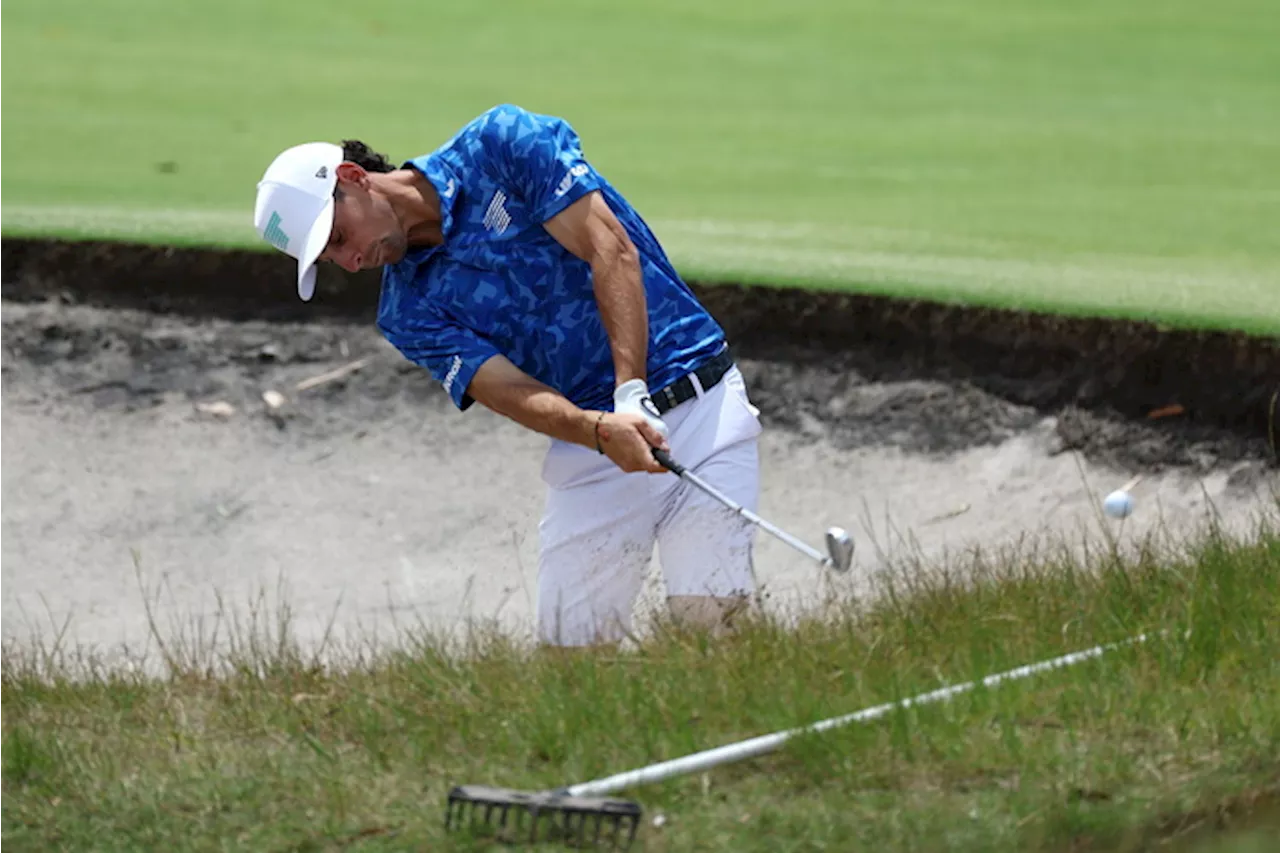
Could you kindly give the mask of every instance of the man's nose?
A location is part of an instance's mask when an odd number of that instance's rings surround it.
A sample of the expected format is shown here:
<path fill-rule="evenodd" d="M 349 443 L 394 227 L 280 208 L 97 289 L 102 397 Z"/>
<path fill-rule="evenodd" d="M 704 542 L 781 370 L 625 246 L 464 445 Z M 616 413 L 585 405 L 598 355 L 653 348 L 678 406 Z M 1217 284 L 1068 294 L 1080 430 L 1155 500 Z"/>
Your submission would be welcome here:
<path fill-rule="evenodd" d="M 360 253 L 353 248 L 348 251 L 343 253 L 339 261 L 339 265 L 345 270 L 352 273 L 360 272 L 360 264 L 362 259 Z"/>

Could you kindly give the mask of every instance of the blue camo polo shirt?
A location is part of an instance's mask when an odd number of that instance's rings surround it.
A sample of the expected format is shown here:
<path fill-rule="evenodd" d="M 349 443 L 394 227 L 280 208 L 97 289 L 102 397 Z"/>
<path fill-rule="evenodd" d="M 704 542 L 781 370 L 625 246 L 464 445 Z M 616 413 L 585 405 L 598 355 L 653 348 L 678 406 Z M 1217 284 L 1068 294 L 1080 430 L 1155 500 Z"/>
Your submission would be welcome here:
<path fill-rule="evenodd" d="M 561 246 L 541 225 L 591 191 L 600 191 L 638 250 L 648 308 L 649 330 L 647 382 L 654 391 L 692 370 L 724 347 L 725 334 L 680 278 L 642 217 L 585 159 L 576 132 L 565 120 L 502 104 L 480 115 L 434 152 L 405 162 L 432 182 L 441 199 L 443 245 L 409 251 L 401 261 L 384 268 L 377 323 L 381 332 L 406 358 L 429 369 L 462 411 L 474 402 L 465 392 L 480 365 L 500 353 L 528 374 L 555 389 L 581 408 L 611 410 L 615 383 L 611 346 L 594 297 L 590 265 Z"/>

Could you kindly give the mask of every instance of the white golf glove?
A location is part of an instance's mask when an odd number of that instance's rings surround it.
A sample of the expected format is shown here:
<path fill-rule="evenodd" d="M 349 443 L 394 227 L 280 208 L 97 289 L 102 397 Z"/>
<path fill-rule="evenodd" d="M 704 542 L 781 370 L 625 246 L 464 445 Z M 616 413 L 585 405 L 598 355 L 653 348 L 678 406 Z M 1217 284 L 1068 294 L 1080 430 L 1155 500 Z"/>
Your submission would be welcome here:
<path fill-rule="evenodd" d="M 632 379 L 617 387 L 614 393 L 614 410 L 618 413 L 629 413 L 642 415 L 664 438 L 669 436 L 669 429 L 659 414 L 651 398 L 646 382 L 641 379 Z"/>

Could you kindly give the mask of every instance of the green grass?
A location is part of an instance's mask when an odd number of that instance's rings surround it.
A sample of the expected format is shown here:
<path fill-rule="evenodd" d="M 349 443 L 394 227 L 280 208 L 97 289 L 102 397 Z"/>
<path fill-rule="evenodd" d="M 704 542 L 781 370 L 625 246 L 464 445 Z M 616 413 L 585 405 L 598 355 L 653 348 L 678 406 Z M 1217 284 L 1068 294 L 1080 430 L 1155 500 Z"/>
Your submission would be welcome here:
<path fill-rule="evenodd" d="M 1153 317 L 1172 323 L 1280 332 L 1280 171 L 1280 19 L 1269 0 L 1141 0 L 1132 3 L 1014 4 L 986 0 L 905 4 L 883 0 L 686 4 L 513 3 L 432 5 L 405 2 L 205 2 L 21 0 L 5 8 L 3 233 L 122 237 L 142 240 L 255 244 L 249 221 L 255 182 L 274 153 L 302 139 L 360 136 L 400 159 L 432 149 L 474 113 L 507 100 L 570 117 L 583 135 L 588 155 L 650 218 L 682 271 L 691 278 L 844 288 L 1076 313 Z"/>
<path fill-rule="evenodd" d="M 541 788 L 582 781 L 837 715 L 1147 631 L 1153 638 L 1082 664 L 790 742 L 781 752 L 627 792 L 647 809 L 638 850 L 1127 851 L 1179 836 L 1228 813 L 1245 828 L 1264 819 L 1241 804 L 1275 805 L 1280 787 L 1280 517 L 1263 517 L 1250 537 L 1153 538 L 1136 553 L 1025 544 L 1018 551 L 974 552 L 939 569 L 904 562 L 888 568 L 873 595 L 795 624 L 757 616 L 731 639 L 717 641 L 662 628 L 634 649 L 565 659 L 526 649 L 489 627 L 458 647 L 410 629 L 398 649 L 332 648 L 326 665 L 292 643 L 286 610 L 277 621 L 242 622 L 220 651 L 198 641 L 166 646 L 167 673 L 151 677 L 104 668 L 93 655 L 50 645 L 6 648 L 3 661 L 3 834 L 12 849 L 300 850 L 488 849 L 484 838 L 445 835 L 441 825 L 445 795 L 455 782 Z M 1187 833 L 1182 849 L 1209 850 L 1211 839 Z"/>

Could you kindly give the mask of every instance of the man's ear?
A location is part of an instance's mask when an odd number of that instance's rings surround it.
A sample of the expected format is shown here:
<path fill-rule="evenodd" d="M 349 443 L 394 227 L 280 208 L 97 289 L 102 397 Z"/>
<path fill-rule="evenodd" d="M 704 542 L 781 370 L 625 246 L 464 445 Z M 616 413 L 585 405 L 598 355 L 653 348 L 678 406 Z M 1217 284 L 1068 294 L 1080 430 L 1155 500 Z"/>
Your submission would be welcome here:
<path fill-rule="evenodd" d="M 368 173 L 364 168 L 353 162 L 346 161 L 338 165 L 336 169 L 336 173 L 339 183 L 353 184 L 362 187 L 367 188 L 368 184 Z"/>

